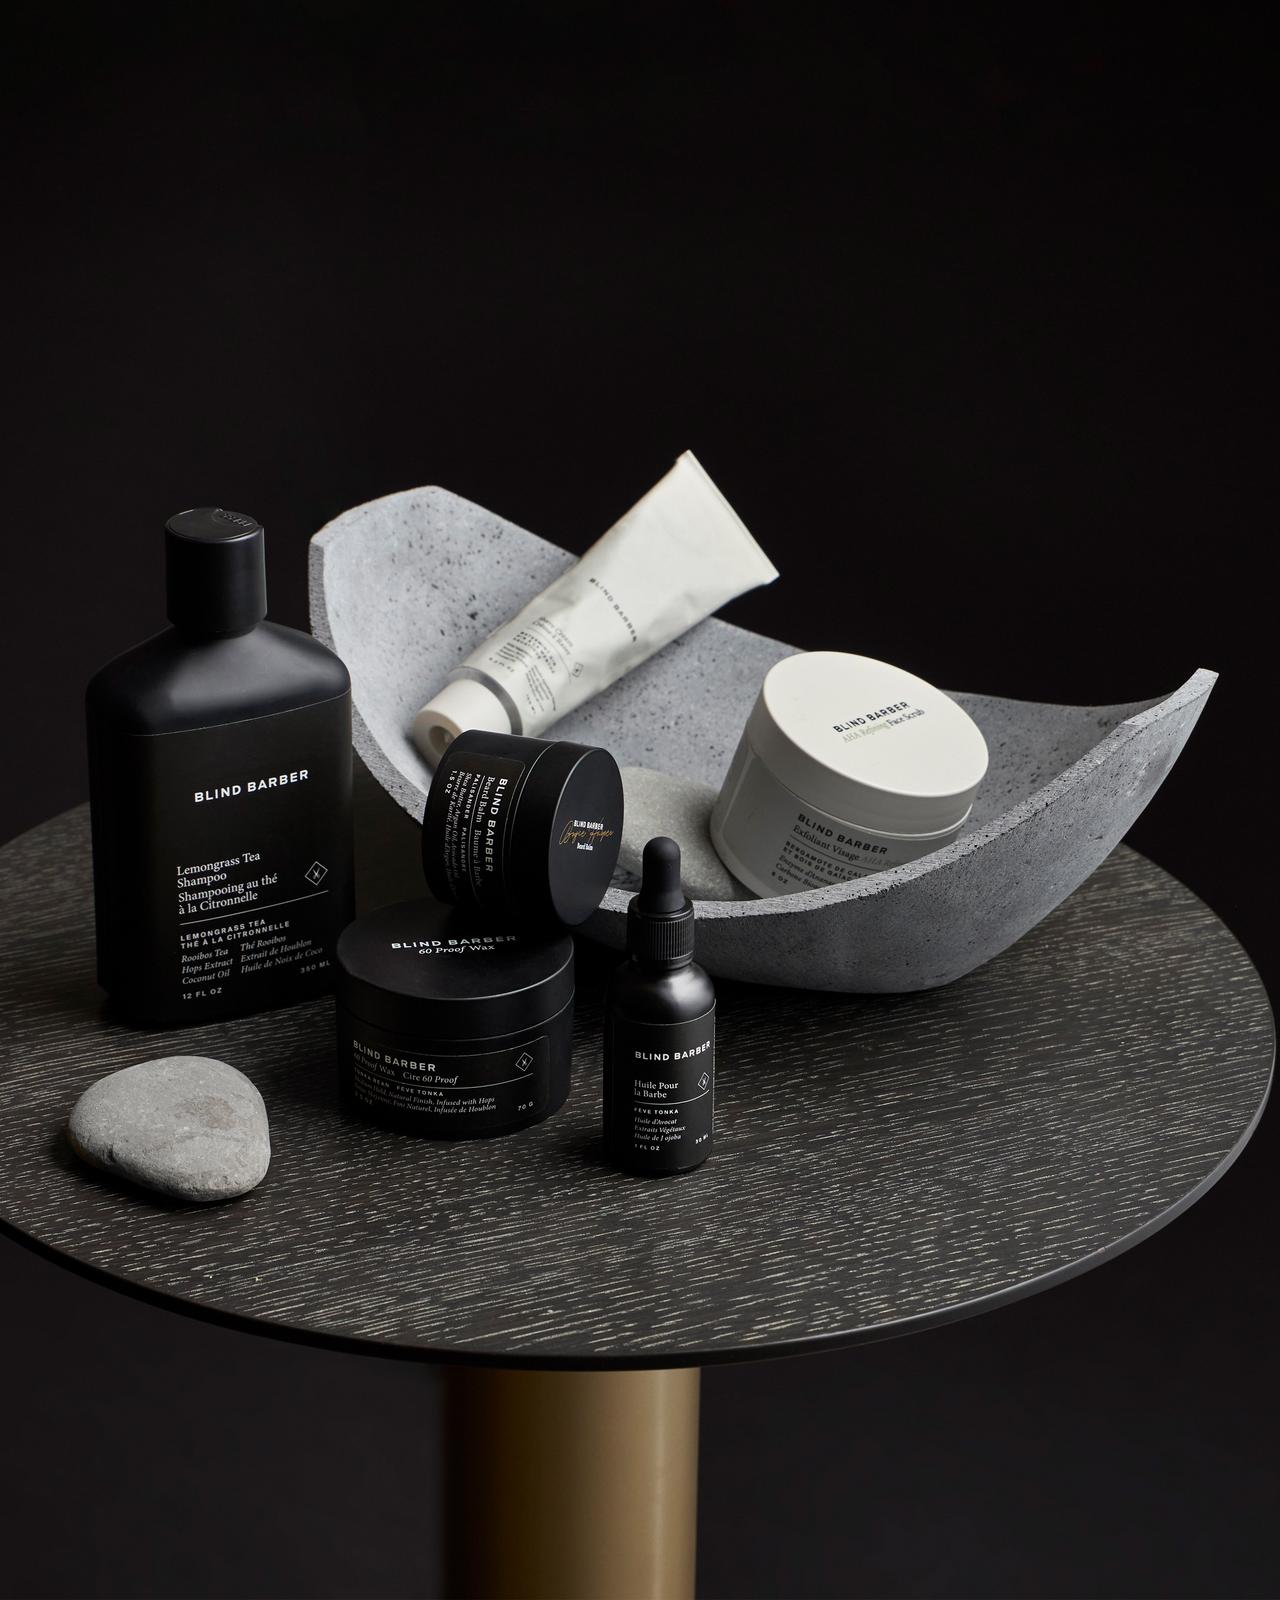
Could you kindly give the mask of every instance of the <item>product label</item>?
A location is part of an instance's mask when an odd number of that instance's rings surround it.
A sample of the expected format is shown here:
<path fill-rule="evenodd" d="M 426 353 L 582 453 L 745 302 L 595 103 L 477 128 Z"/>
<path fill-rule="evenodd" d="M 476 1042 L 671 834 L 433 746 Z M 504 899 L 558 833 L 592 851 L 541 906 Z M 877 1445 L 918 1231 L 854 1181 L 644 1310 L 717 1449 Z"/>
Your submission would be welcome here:
<path fill-rule="evenodd" d="M 443 868 L 453 900 L 457 905 L 491 909 L 503 907 L 506 897 L 503 867 L 506 857 L 505 844 L 518 785 L 525 771 L 525 764 L 512 758 L 473 753 L 451 767 L 443 780 L 445 800 L 442 845 Z"/>
<path fill-rule="evenodd" d="M 723 829 L 726 843 L 765 892 L 782 893 L 845 882 L 916 859 L 951 841 L 956 832 L 933 838 L 901 838 L 864 831 L 803 802 L 750 753 L 744 740 L 739 746 L 725 783 L 725 792 L 732 796 L 728 826 Z M 867 724 L 872 729 L 892 726 L 891 720 Z M 854 726 L 848 737 L 863 737 L 862 730 Z"/>
<path fill-rule="evenodd" d="M 881 734 L 925 715 L 925 708 L 904 700 L 893 702 L 885 706 L 867 710 L 844 721 L 832 724 L 832 731 L 838 736 L 841 743 L 847 744 Z"/>
<path fill-rule="evenodd" d="M 645 1024 L 617 1014 L 610 1021 L 608 1039 L 606 1129 L 610 1150 L 623 1164 L 658 1173 L 677 1172 L 700 1164 L 710 1152 L 713 1127 L 715 1065 L 714 1008 L 695 1020 L 671 1024 Z"/>
<path fill-rule="evenodd" d="M 498 639 L 494 647 L 479 656 L 477 663 L 506 687 L 519 713 L 523 732 L 537 732 L 558 717 L 557 691 L 582 673 L 582 663 L 576 660 L 575 643 L 554 618 L 541 614 L 528 615 L 521 613 L 522 624 Z"/>
<path fill-rule="evenodd" d="M 556 837 L 556 844 L 559 849 L 591 854 L 615 837 L 616 829 L 603 817 L 588 818 L 570 817 L 565 820 Z"/>
<path fill-rule="evenodd" d="M 909 861 L 934 848 L 942 841 L 920 841 L 882 837 L 862 832 L 815 809 L 796 806 L 791 796 L 773 838 L 777 852 L 768 874 L 770 884 L 786 890 L 820 887 L 870 874 Z"/>
<path fill-rule="evenodd" d="M 434 1136 L 448 1138 L 498 1132 L 542 1116 L 550 1107 L 550 1040 L 546 1032 L 524 1036 L 497 1049 L 470 1051 L 455 1042 L 437 1051 L 406 1046 L 400 1038 L 361 1020 L 342 1019 L 343 1071 L 347 1093 L 355 1105 Z"/>
<path fill-rule="evenodd" d="M 214 728 L 114 740 L 94 832 L 102 978 L 125 1006 L 157 1019 L 186 1022 L 292 1002 L 330 987 L 336 935 L 352 916 L 350 705 L 346 696 L 318 705 Z"/>

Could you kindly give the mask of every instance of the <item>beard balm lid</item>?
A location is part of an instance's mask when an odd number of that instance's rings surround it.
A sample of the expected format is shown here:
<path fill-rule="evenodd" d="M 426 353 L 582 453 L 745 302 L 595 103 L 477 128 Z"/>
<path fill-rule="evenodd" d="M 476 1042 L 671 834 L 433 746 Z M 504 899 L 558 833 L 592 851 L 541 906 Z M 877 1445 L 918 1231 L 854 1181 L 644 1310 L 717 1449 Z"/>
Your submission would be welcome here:
<path fill-rule="evenodd" d="M 832 816 L 890 834 L 927 836 L 958 826 L 966 817 L 989 764 L 986 742 L 976 724 L 954 700 L 924 680 L 891 664 L 842 652 L 808 652 L 783 658 L 766 676 L 744 731 L 749 745 L 780 782 L 803 800 Z"/>
<path fill-rule="evenodd" d="M 598 747 L 469 729 L 450 742 L 434 773 L 424 813 L 422 835 L 423 868 L 429 890 L 440 900 L 475 911 L 496 922 L 577 926 L 597 909 L 611 881 L 621 841 L 624 798 L 618 765 L 610 753 Z"/>
<path fill-rule="evenodd" d="M 458 1041 L 491 1038 L 541 1026 L 559 1014 L 574 995 L 574 949 L 571 935 L 496 929 L 432 899 L 423 898 L 389 905 L 349 925 L 340 936 L 336 949 L 338 1006 L 379 1028 L 431 1040 Z"/>

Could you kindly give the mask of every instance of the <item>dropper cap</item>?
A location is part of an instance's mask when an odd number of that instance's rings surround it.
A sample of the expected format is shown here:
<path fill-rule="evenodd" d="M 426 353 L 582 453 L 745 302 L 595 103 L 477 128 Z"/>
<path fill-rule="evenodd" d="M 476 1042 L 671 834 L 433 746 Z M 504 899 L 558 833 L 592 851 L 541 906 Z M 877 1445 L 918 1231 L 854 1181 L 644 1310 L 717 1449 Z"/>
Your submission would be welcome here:
<path fill-rule="evenodd" d="M 681 881 L 681 857 L 679 845 L 669 837 L 659 836 L 649 840 L 644 847 L 641 890 L 630 902 L 628 909 L 628 952 L 638 963 L 681 967 L 692 960 L 695 937 L 693 906 L 684 893 Z"/>
<path fill-rule="evenodd" d="M 166 593 L 168 617 L 175 627 L 195 637 L 223 637 L 248 632 L 266 616 L 264 529 L 254 517 L 217 507 L 201 507 L 175 514 L 166 524 Z"/>

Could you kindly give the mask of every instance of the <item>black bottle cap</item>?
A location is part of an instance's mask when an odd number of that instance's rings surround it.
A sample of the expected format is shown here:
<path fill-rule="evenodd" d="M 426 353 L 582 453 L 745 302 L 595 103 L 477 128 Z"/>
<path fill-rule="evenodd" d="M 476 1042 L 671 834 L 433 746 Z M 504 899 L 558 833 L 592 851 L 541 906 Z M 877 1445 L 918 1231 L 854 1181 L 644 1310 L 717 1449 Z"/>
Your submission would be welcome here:
<path fill-rule="evenodd" d="M 643 853 L 641 889 L 628 906 L 628 952 L 638 962 L 674 966 L 688 964 L 694 951 L 694 908 L 683 892 L 680 874 L 681 859 L 679 845 L 669 837 L 660 836 L 648 840 Z"/>
<path fill-rule="evenodd" d="M 206 507 L 179 512 L 166 523 L 166 585 L 167 615 L 175 627 L 197 636 L 215 637 L 247 632 L 266 616 L 264 530 L 254 517 L 220 508 Z"/>

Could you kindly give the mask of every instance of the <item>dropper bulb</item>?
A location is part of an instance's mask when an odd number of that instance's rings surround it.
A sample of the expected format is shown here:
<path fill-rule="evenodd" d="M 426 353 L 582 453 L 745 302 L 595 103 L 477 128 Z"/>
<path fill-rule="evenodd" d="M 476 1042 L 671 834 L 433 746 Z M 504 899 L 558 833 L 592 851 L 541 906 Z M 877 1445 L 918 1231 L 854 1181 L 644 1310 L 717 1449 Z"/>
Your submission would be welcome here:
<path fill-rule="evenodd" d="M 659 836 L 650 839 L 643 849 L 642 884 L 638 899 L 638 910 L 645 914 L 659 916 L 670 915 L 680 912 L 687 904 L 681 881 L 681 856 L 679 844 L 669 837 Z"/>

